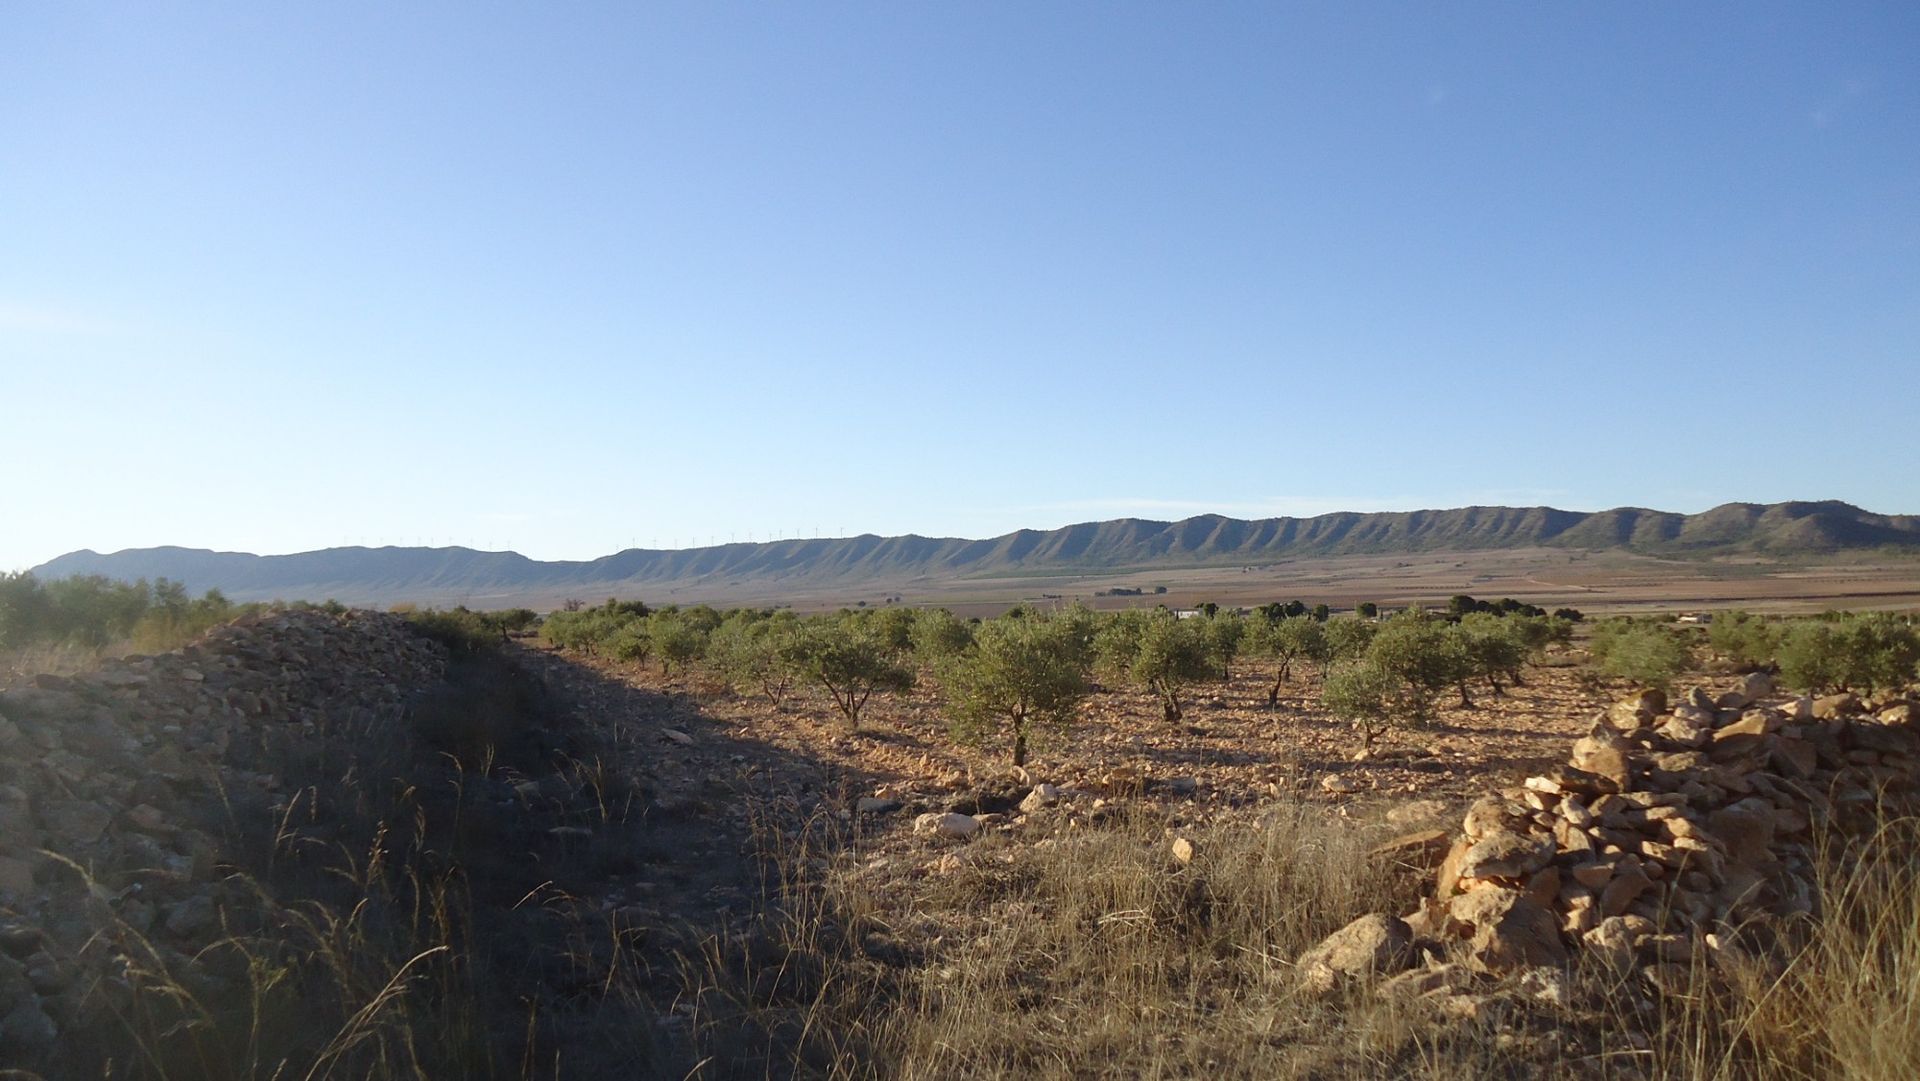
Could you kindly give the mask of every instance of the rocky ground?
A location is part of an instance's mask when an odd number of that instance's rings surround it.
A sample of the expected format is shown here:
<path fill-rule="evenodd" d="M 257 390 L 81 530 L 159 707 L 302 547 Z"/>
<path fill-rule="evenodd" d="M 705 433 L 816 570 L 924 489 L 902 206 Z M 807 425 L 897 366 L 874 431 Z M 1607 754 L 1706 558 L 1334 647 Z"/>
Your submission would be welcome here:
<path fill-rule="evenodd" d="M 1196 965 L 1213 974 L 1140 1009 L 1188 1008 L 1188 1026 L 1223 1025 L 1210 1039 L 1241 1039 L 1222 1002 L 1282 994 L 1288 1034 L 1230 1051 L 1256 1076 L 1273 1047 L 1330 1047 L 1326 1028 L 1355 1022 L 1303 1002 L 1359 979 L 1472 1013 L 1491 1001 L 1562 994 L 1543 974 L 1584 947 L 1638 965 L 1655 988 L 1716 917 L 1746 901 L 1787 909 L 1804 902 L 1818 801 L 1794 793 L 1845 781 L 1847 806 L 1914 772 L 1910 704 L 1793 701 L 1729 675 L 1674 703 L 1621 696 L 1555 657 L 1522 686 L 1398 730 L 1362 758 L 1355 733 L 1317 711 L 1311 672 L 1287 684 L 1269 709 L 1270 673 L 1242 665 L 1232 679 L 1197 689 L 1177 726 L 1145 694 L 1102 689 L 1018 771 L 1000 746 L 960 747 L 948 735 L 936 686 L 874 699 L 854 733 L 824 697 L 798 689 L 779 704 L 719 687 L 709 676 L 616 665 L 514 642 L 495 660 L 465 659 L 387 615 L 304 612 L 255 618 L 171 655 L 114 659 L 89 674 L 34 677 L 0 695 L 0 1067 L 65 1075 L 250 1076 L 302 1063 L 390 1076 L 419 1070 L 509 1076 L 528 1055 L 552 1055 L 557 1075 L 755 1076 L 818 1045 L 820 1024 L 878 1025 L 869 994 L 946 1003 L 953 982 L 1000 965 L 1012 987 L 1046 986 L 1064 970 L 1031 967 L 1135 927 L 1169 972 Z M 1000 1073 L 1035 1039 L 1059 1038 L 1063 1057 L 1098 1003 L 1059 1006 L 1058 1033 L 1012 1036 Z M 1393 904 L 1306 957 L 1297 952 L 1353 915 L 1362 896 Z M 1019 990 L 967 1040 L 1025 1020 Z M 1145 1021 L 1120 1019 L 1114 1062 L 1133 1061 Z M 1190 922 L 1223 903 L 1255 925 Z M 829 988 L 855 978 L 860 989 L 833 1015 Z"/>

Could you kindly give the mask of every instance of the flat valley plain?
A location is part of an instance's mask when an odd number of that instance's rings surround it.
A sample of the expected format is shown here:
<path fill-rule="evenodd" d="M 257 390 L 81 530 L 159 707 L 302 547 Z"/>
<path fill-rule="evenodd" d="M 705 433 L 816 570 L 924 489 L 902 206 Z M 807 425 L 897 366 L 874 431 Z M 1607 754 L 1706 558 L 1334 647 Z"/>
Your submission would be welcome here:
<path fill-rule="evenodd" d="M 1920 556 L 1903 553 L 1779 559 L 1762 556 L 1680 559 L 1626 553 L 1528 549 L 1303 558 L 1253 566 L 1214 566 L 970 578 L 877 580 L 856 585 L 789 583 L 765 579 L 707 579 L 643 589 L 623 582 L 617 592 L 653 603 L 712 604 L 717 607 L 785 605 L 804 612 L 892 603 L 947 607 L 962 615 L 988 617 L 1017 604 L 1061 604 L 1079 601 L 1101 609 L 1157 603 L 1180 607 L 1206 602 L 1243 607 L 1294 599 L 1344 610 L 1366 601 L 1397 607 L 1415 603 L 1441 607 L 1454 593 L 1486 598 L 1511 597 L 1551 609 L 1564 606 L 1599 614 L 1742 608 L 1779 615 L 1834 610 L 1901 610 L 1920 607 Z M 463 596 L 437 599 L 479 607 L 558 606 L 568 597 Z M 1116 588 L 1143 590 L 1142 595 L 1101 596 Z"/>

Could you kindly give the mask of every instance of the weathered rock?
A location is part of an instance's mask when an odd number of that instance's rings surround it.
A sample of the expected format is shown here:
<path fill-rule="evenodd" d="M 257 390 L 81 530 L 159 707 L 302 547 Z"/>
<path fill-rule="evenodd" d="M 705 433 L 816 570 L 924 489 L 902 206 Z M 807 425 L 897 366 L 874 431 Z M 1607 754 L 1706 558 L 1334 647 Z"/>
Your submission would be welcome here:
<path fill-rule="evenodd" d="M 1559 932 L 1559 924 L 1549 909 L 1517 890 L 1489 886 L 1456 896 L 1450 910 L 1453 921 L 1470 929 L 1469 960 L 1475 967 L 1497 974 L 1539 965 L 1562 965 L 1567 957 Z"/>
<path fill-rule="evenodd" d="M 1321 788 L 1325 791 L 1332 794 L 1349 794 L 1359 791 L 1359 786 L 1354 782 L 1343 775 L 1331 774 L 1324 777 L 1321 782 Z"/>
<path fill-rule="evenodd" d="M 1170 850 L 1172 857 L 1179 863 L 1183 865 L 1190 865 L 1197 854 L 1197 847 L 1192 840 L 1184 836 L 1176 836 L 1171 843 Z"/>
<path fill-rule="evenodd" d="M 1394 973 L 1403 970 L 1411 961 L 1413 935 L 1405 923 L 1396 917 L 1384 914 L 1369 914 L 1353 921 L 1303 953 L 1295 963 L 1302 988 L 1310 993 L 1325 993 L 1334 989 L 1344 979 Z"/>
<path fill-rule="evenodd" d="M 58 1027 L 37 1001 L 30 998 L 17 1005 L 0 1020 L 0 1045 L 24 1053 L 40 1052 L 51 1046 L 59 1035 Z"/>
<path fill-rule="evenodd" d="M 982 828 L 979 820 L 973 816 L 954 812 L 924 814 L 915 819 L 914 832 L 949 840 L 966 840 L 977 834 Z"/>
<path fill-rule="evenodd" d="M 1812 717 L 1823 720 L 1837 719 L 1857 714 L 1861 709 L 1859 699 L 1849 691 L 1815 698 L 1811 705 Z"/>
<path fill-rule="evenodd" d="M 903 807 L 903 802 L 897 799 L 877 797 L 861 797 L 856 804 L 856 812 L 862 814 L 887 814 L 899 810 Z"/>
<path fill-rule="evenodd" d="M 1460 870 L 1461 877 L 1518 879 L 1544 868 L 1553 857 L 1554 847 L 1551 839 L 1503 831 L 1488 834 L 1469 849 L 1463 858 Z"/>
<path fill-rule="evenodd" d="M 112 813 L 100 804 L 77 800 L 68 800 L 52 805 L 45 814 L 47 828 L 57 844 L 64 846 L 88 845 L 98 840 L 112 822 Z"/>
<path fill-rule="evenodd" d="M 1574 767 L 1605 778 L 1622 789 L 1630 783 L 1631 776 L 1628 755 L 1628 744 L 1615 733 L 1598 732 L 1575 742 L 1572 751 L 1570 761 Z"/>
<path fill-rule="evenodd" d="M 1021 801 L 1018 808 L 1024 813 L 1031 814 L 1059 802 L 1061 796 L 1060 791 L 1055 785 L 1044 782 L 1035 786 Z"/>

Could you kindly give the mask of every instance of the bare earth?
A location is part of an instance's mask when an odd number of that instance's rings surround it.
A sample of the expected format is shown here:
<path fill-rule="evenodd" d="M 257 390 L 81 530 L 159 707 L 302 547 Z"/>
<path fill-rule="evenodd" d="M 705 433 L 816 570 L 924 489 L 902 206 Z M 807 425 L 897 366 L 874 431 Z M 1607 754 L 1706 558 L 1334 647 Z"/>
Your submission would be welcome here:
<path fill-rule="evenodd" d="M 802 612 L 891 603 L 946 606 L 963 615 L 991 616 L 1016 603 L 1062 603 L 1077 600 L 1102 608 L 1161 602 L 1183 606 L 1206 601 L 1242 607 L 1291 598 L 1347 610 L 1360 602 L 1437 604 L 1457 592 L 1492 598 L 1510 596 L 1549 608 L 1568 606 L 1599 613 L 1741 607 L 1770 612 L 1808 612 L 1829 609 L 1902 609 L 1920 607 L 1920 559 L 1899 556 L 1780 560 L 1762 558 L 1679 560 L 1615 552 L 1591 553 L 1551 549 L 1517 550 L 1313 558 L 1262 565 L 990 578 L 882 580 L 854 585 L 816 585 L 752 579 L 704 581 L 618 588 L 620 597 L 658 603 L 708 603 L 717 606 L 790 605 Z M 516 604 L 553 608 L 567 597 L 462 597 L 453 599 L 490 608 Z M 1115 587 L 1143 589 L 1143 597 L 1097 597 Z"/>

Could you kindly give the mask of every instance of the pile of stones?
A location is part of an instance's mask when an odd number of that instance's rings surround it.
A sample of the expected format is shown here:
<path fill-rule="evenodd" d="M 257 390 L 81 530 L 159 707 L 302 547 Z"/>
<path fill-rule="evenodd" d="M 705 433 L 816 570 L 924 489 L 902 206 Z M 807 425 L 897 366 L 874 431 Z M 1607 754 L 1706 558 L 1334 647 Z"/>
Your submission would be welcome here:
<path fill-rule="evenodd" d="M 1599 714 L 1590 734 L 1575 743 L 1567 764 L 1485 796 L 1470 806 L 1457 839 L 1413 834 L 1382 846 L 1387 853 L 1441 852 L 1435 888 L 1425 904 L 1402 919 L 1378 914 L 1357 921 L 1299 959 L 1303 979 L 1323 990 L 1353 975 L 1390 973 L 1410 967 L 1422 941 L 1469 971 L 1499 975 L 1524 974 L 1594 959 L 1617 970 L 1637 969 L 1657 991 L 1680 987 L 1698 950 L 1733 949 L 1735 931 L 1814 911 L 1817 849 L 1836 835 L 1871 829 L 1887 814 L 1914 807 L 1920 783 L 1920 730 L 1914 702 L 1897 697 L 1874 703 L 1848 693 L 1816 698 L 1776 696 L 1770 676 L 1756 672 L 1718 696 L 1697 687 L 1675 704 L 1656 690 L 1633 695 Z M 1430 968 L 1393 977 L 1407 987 L 1440 980 Z"/>
<path fill-rule="evenodd" d="M 309 737 L 334 718 L 400 719 L 412 694 L 439 681 L 447 662 L 444 648 L 416 636 L 398 616 L 361 611 L 339 613 L 308 609 L 264 613 L 216 630 L 185 649 L 162 655 L 124 657 L 75 677 L 37 676 L 26 686 L 0 691 L 0 1061 L 24 1063 L 54 1047 L 64 1029 L 82 1023 L 88 996 L 109 993 L 115 982 L 112 929 L 135 934 L 175 958 L 191 955 L 221 933 L 223 900 L 218 817 L 235 792 L 256 792 L 271 800 L 290 782 L 261 770 L 270 740 Z"/>

